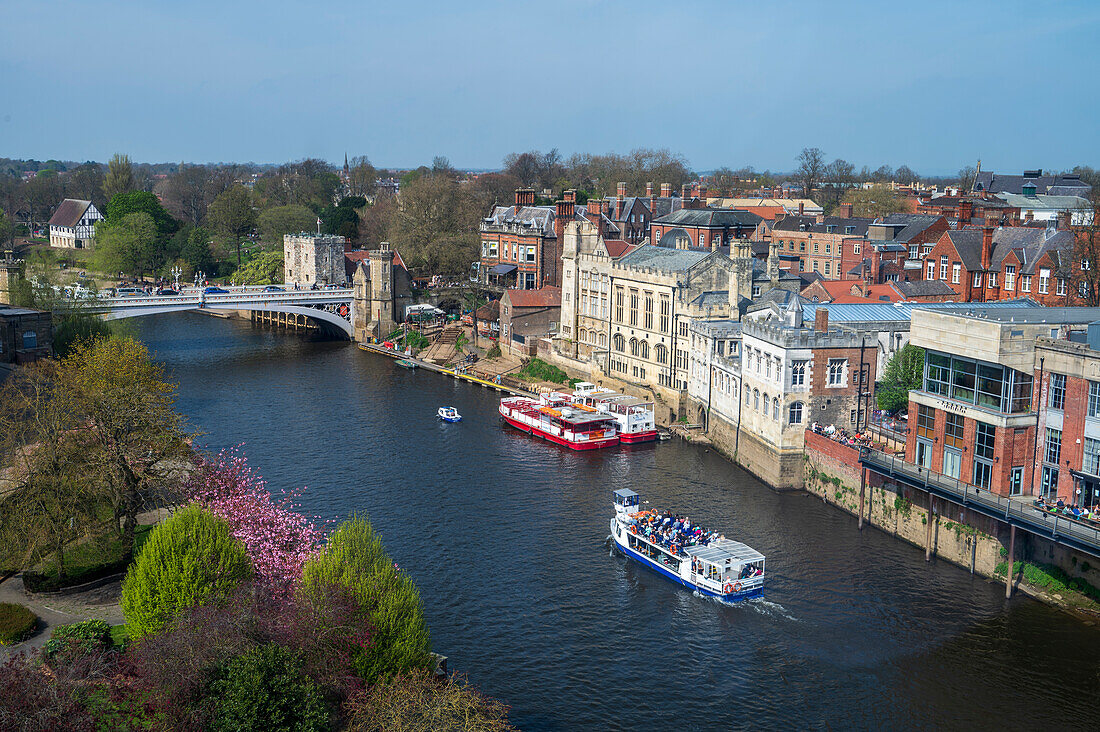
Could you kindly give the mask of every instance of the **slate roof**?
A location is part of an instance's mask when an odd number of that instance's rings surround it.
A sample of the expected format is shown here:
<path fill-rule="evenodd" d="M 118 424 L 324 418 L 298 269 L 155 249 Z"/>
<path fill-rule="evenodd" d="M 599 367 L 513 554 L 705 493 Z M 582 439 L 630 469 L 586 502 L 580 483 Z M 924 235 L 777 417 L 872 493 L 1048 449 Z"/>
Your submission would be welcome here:
<path fill-rule="evenodd" d="M 927 205 L 950 208 L 957 208 L 961 201 L 971 201 L 974 205 L 975 211 L 979 208 L 1004 209 L 1012 207 L 1004 201 L 998 198 L 985 198 L 974 196 L 941 196 L 929 199 L 922 205 Z"/>
<path fill-rule="evenodd" d="M 64 199 L 58 207 L 49 221 L 47 225 L 72 228 L 77 226 L 80 220 L 91 204 L 91 202 L 86 200 L 72 199 Z"/>
<path fill-rule="evenodd" d="M 717 307 L 727 303 L 729 294 L 726 289 L 721 291 L 707 291 L 702 293 L 692 300 L 691 303 L 698 306 L 708 308 Z"/>
<path fill-rule="evenodd" d="M 711 254 L 709 251 L 676 249 L 652 245 L 643 245 L 619 259 L 618 264 L 631 267 L 649 267 L 664 271 L 684 271 L 697 264 Z"/>
<path fill-rule="evenodd" d="M 947 283 L 940 280 L 920 280 L 918 281 L 898 281 L 891 283 L 904 298 L 941 296 L 952 296 L 956 294 L 954 291 Z"/>
<path fill-rule="evenodd" d="M 1035 262 L 1050 251 L 1058 262 L 1057 251 L 1071 249 L 1073 245 L 1073 235 L 1070 231 L 1024 227 L 999 227 L 994 230 L 991 262 L 994 267 L 998 267 L 1011 252 L 1016 252 L 1022 263 L 1019 274 L 1033 273 Z M 949 230 L 947 233 L 959 254 L 967 270 L 972 271 L 981 269 L 981 259 L 982 229 L 970 228 L 961 230 Z"/>
<path fill-rule="evenodd" d="M 654 224 L 682 226 L 687 227 L 735 228 L 739 225 L 744 229 L 754 229 L 763 218 L 748 211 L 729 209 L 682 209 L 654 220 Z"/>
<path fill-rule="evenodd" d="M 992 171 L 983 171 L 976 176 L 974 184 L 974 191 L 985 191 L 993 193 L 1009 193 L 1022 195 L 1024 184 L 1035 184 L 1037 194 L 1046 194 L 1053 193 L 1049 189 L 1054 186 L 1063 189 L 1074 189 L 1073 195 L 1087 196 L 1092 187 L 1075 175 L 1041 175 L 1034 176 L 997 174 Z"/>
<path fill-rule="evenodd" d="M 655 246 L 660 246 L 668 248 L 678 248 L 677 241 L 686 239 L 688 247 L 694 247 L 695 243 L 684 229 L 678 227 L 667 231 L 662 234 L 660 240 Z"/>
<path fill-rule="evenodd" d="M 870 218 L 857 217 L 847 218 L 832 216 L 824 217 L 824 222 L 820 224 L 816 223 L 816 217 L 792 215 L 776 222 L 773 228 L 775 232 L 788 231 L 794 232 L 801 231 L 808 231 L 816 233 L 826 233 L 829 226 L 836 227 L 832 234 L 846 234 L 852 236 L 866 236 L 868 227 L 874 220 Z M 850 233 L 844 230 L 849 226 L 855 227 Z"/>
<path fill-rule="evenodd" d="M 881 223 L 891 225 L 903 224 L 904 226 L 892 240 L 903 244 L 909 242 L 912 238 L 925 231 L 941 217 L 933 214 L 917 214 L 895 213 L 880 219 Z"/>
<path fill-rule="evenodd" d="M 1063 211 L 1079 209 L 1091 210 L 1092 206 L 1088 200 L 1079 196 L 1069 195 L 1051 195 L 1039 194 L 1032 196 L 1019 195 L 1008 193 L 998 193 L 997 197 L 1005 201 L 1011 206 L 1017 207 L 1024 211 L 1029 210 L 1052 210 Z"/>
<path fill-rule="evenodd" d="M 486 224 L 499 226 L 516 223 L 527 225 L 531 228 L 541 230 L 545 236 L 554 236 L 554 228 L 553 224 L 555 207 L 549 206 L 525 206 L 517 208 L 516 206 L 496 206 L 491 214 L 483 220 Z"/>

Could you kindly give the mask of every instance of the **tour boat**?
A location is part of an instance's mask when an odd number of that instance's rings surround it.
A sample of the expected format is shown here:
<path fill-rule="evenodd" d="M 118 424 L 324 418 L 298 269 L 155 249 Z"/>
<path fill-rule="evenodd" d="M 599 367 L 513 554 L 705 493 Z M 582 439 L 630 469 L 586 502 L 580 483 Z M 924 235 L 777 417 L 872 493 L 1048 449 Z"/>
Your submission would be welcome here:
<path fill-rule="evenodd" d="M 589 382 L 577 382 L 573 396 L 576 402 L 613 416 L 618 423 L 620 442 L 628 444 L 648 442 L 656 440 L 658 435 L 655 425 L 653 403 L 648 401 L 616 392 Z"/>
<path fill-rule="evenodd" d="M 622 553 L 679 584 L 693 589 L 701 594 L 729 601 L 743 600 L 761 595 L 763 591 L 765 556 L 744 544 L 704 532 L 700 536 L 677 532 L 675 539 L 668 541 L 658 536 L 655 527 L 664 528 L 669 527 L 655 511 L 641 510 L 639 494 L 629 489 L 614 490 L 615 516 L 610 520 L 611 538 Z"/>
<path fill-rule="evenodd" d="M 586 450 L 612 446 L 620 443 L 616 420 L 611 416 L 588 407 L 572 404 L 571 395 L 554 392 L 541 396 L 538 400 L 525 397 L 506 397 L 501 399 L 499 410 L 501 417 L 511 426 L 563 446 L 578 450 Z"/>
<path fill-rule="evenodd" d="M 404 369 L 413 370 L 417 368 L 417 364 L 413 361 L 405 359 L 401 359 L 396 361 L 396 365 Z"/>
<path fill-rule="evenodd" d="M 461 416 L 454 407 L 446 406 L 440 406 L 437 411 L 438 416 L 441 420 L 454 423 L 462 420 Z"/>

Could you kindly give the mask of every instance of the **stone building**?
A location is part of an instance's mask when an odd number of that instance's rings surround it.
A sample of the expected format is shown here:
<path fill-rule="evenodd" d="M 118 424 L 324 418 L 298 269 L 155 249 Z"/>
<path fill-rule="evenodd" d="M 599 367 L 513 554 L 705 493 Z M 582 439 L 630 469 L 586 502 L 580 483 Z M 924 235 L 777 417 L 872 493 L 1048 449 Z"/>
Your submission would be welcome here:
<path fill-rule="evenodd" d="M 552 336 L 557 331 L 561 317 L 561 305 L 562 289 L 555 287 L 546 287 L 535 290 L 507 289 L 500 301 L 499 311 L 500 333 L 499 343 L 503 352 L 521 356 L 532 356 L 536 353 L 538 339 Z"/>
<path fill-rule="evenodd" d="M 49 238 L 51 247 L 89 249 L 93 247 L 95 234 L 95 223 L 105 218 L 90 201 L 74 199 L 64 199 L 49 221 Z"/>
<path fill-rule="evenodd" d="M 284 281 L 288 284 L 295 284 L 308 288 L 314 285 L 338 284 L 347 285 L 347 278 L 345 268 L 345 237 L 325 234 L 300 233 L 284 235 Z"/>
<path fill-rule="evenodd" d="M 16 260 L 8 256 L 0 258 L 0 305 L 9 305 L 13 303 L 14 290 L 16 283 L 21 279 L 23 271 L 23 262 L 20 260 Z"/>
<path fill-rule="evenodd" d="M 356 341 L 363 342 L 384 338 L 395 330 L 404 319 L 406 310 L 412 302 L 412 278 L 398 252 L 390 247 L 389 242 L 382 242 L 377 250 L 371 250 L 365 260 L 359 259 L 352 278 L 353 294 L 353 319 Z"/>
<path fill-rule="evenodd" d="M 52 353 L 52 316 L 50 312 L 0 305 L 0 363 L 8 363 L 23 364 L 50 357 Z"/>

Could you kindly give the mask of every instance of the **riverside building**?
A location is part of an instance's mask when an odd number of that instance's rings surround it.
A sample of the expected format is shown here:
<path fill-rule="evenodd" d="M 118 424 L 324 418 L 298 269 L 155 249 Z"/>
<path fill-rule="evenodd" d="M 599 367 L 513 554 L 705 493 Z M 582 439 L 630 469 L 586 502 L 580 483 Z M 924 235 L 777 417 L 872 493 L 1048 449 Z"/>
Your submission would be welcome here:
<path fill-rule="evenodd" d="M 284 235 L 284 283 L 295 284 L 308 288 L 314 285 L 336 284 L 343 285 L 348 281 L 345 266 L 345 237 L 325 234 L 300 233 Z"/>

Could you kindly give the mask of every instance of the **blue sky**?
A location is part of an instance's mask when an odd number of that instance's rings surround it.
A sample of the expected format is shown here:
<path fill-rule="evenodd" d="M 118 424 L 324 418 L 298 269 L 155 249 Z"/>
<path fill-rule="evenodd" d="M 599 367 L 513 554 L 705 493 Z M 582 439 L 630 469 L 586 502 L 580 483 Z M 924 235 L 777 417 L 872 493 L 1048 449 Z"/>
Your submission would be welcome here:
<path fill-rule="evenodd" d="M 952 173 L 981 156 L 984 168 L 1010 171 L 1100 164 L 1100 2 L 747 2 L 572 0 L 545 2 L 434 2 L 175 0 L 0 0 L 0 156 L 105 160 L 117 150 L 141 161 L 282 161 L 309 156 L 342 161 L 344 153 L 368 155 L 378 166 L 415 166 L 443 153 L 458 167 L 495 168 L 507 152 L 558 147 L 564 154 L 664 147 L 683 154 L 697 170 L 722 166 L 791 169 L 801 147 L 815 146 L 858 165 L 907 164 L 921 173 Z"/>

